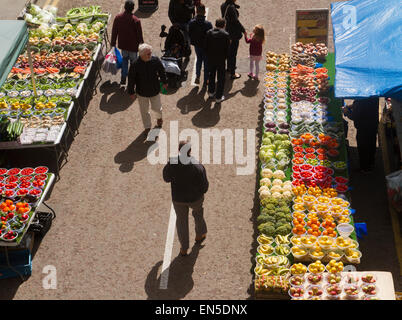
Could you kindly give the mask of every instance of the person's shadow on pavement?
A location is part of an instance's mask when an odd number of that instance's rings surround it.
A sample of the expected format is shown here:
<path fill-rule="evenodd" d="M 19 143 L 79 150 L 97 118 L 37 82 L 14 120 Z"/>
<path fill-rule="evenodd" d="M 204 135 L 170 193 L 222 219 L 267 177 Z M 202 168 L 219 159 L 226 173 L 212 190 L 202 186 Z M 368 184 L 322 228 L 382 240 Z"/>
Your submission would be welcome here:
<path fill-rule="evenodd" d="M 240 91 L 243 96 L 249 97 L 253 97 L 257 95 L 258 91 L 258 86 L 260 83 L 260 81 L 258 80 L 253 80 L 249 78 L 249 79 L 244 82 L 244 86 Z"/>
<path fill-rule="evenodd" d="M 100 110 L 112 114 L 126 110 L 133 102 L 133 101 L 125 90 L 116 82 L 112 82 L 109 80 L 103 83 L 100 87 L 100 92 L 103 94 L 100 101 Z"/>
<path fill-rule="evenodd" d="M 177 101 L 177 106 L 181 111 L 182 114 L 188 114 L 189 112 L 196 111 L 202 108 L 202 106 L 204 103 L 204 96 L 206 92 L 206 87 L 202 87 L 199 93 L 198 91 L 199 87 L 194 87 L 187 96 L 182 97 L 182 98 Z"/>
<path fill-rule="evenodd" d="M 213 127 L 220 121 L 220 115 L 221 105 L 220 103 L 216 103 L 215 104 L 214 99 L 207 99 L 204 103 L 204 105 L 200 111 L 196 114 L 194 116 L 192 119 L 192 123 L 196 126 L 200 128 L 204 128 Z"/>
<path fill-rule="evenodd" d="M 124 172 L 129 172 L 134 168 L 134 163 L 139 161 L 143 159 L 147 156 L 149 148 L 156 142 L 150 141 L 145 140 L 145 136 L 143 132 L 126 148 L 126 149 L 116 154 L 114 158 L 115 163 L 120 164 L 120 171 L 126 173 Z"/>
<path fill-rule="evenodd" d="M 167 289 L 160 289 L 160 283 L 162 274 L 158 277 L 158 271 L 162 264 L 160 260 L 151 270 L 147 277 L 145 284 L 145 291 L 148 296 L 148 300 L 176 300 L 184 298 L 192 289 L 194 285 L 192 275 L 194 271 L 194 266 L 196 262 L 199 252 L 205 245 L 195 243 L 187 257 L 183 257 L 179 255 L 172 262 L 168 270 L 169 273 Z"/>

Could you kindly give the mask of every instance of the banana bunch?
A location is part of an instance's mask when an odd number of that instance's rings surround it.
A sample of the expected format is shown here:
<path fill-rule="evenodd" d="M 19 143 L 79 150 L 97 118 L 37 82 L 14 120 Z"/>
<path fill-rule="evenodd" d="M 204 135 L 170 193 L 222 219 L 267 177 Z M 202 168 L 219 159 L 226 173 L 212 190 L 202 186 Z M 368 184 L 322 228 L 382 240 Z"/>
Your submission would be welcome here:
<path fill-rule="evenodd" d="M 257 238 L 257 241 L 261 244 L 268 244 L 268 245 L 272 243 L 273 241 L 273 237 L 269 237 L 262 234 Z"/>
<path fill-rule="evenodd" d="M 285 236 L 279 235 L 276 236 L 275 239 L 276 244 L 280 245 L 283 244 L 289 244 L 290 242 L 289 237 L 290 235 L 289 234 Z"/>
<path fill-rule="evenodd" d="M 270 270 L 266 268 L 262 265 L 257 265 L 254 270 L 256 275 L 259 276 L 266 275 L 268 274 Z"/>
<path fill-rule="evenodd" d="M 268 256 L 264 258 L 264 263 L 267 265 L 277 265 L 279 260 L 279 257 L 277 256 Z"/>
<path fill-rule="evenodd" d="M 278 255 L 282 256 L 286 256 L 290 254 L 290 248 L 288 246 L 282 245 L 278 245 L 280 246 L 277 246 L 275 250 Z"/>
<path fill-rule="evenodd" d="M 285 256 L 278 256 L 279 260 L 278 261 L 278 267 L 282 267 L 286 268 L 288 267 L 290 262 L 289 263 L 289 259 Z"/>
<path fill-rule="evenodd" d="M 264 256 L 262 255 L 260 255 L 256 258 L 257 264 L 263 265 L 264 263 Z"/>
<path fill-rule="evenodd" d="M 274 252 L 274 248 L 270 245 L 266 244 L 264 245 L 260 245 L 257 250 L 260 254 L 267 255 L 269 255 L 273 253 Z"/>

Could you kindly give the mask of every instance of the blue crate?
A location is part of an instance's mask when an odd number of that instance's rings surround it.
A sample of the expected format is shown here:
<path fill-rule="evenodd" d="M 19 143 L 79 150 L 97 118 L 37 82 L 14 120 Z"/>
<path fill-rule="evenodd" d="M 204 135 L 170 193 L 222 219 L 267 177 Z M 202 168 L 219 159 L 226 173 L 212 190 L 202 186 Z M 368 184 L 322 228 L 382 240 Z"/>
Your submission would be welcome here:
<path fill-rule="evenodd" d="M 32 272 L 32 265 L 31 254 L 29 250 L 20 250 L 16 251 L 8 251 L 8 259 L 10 264 L 14 269 L 8 267 L 4 250 L 0 252 L 0 279 L 19 277 L 19 273 L 24 276 L 30 276 Z"/>

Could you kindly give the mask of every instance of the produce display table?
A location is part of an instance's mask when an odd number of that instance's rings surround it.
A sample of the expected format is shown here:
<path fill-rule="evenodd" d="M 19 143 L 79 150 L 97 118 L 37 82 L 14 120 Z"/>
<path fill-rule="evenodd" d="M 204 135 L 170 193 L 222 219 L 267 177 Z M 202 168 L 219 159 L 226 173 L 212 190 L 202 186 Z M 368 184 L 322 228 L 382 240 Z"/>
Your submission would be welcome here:
<path fill-rule="evenodd" d="M 18 246 L 28 230 L 32 222 L 35 218 L 36 213 L 39 207 L 43 204 L 54 212 L 45 202 L 45 199 L 51 187 L 55 180 L 55 175 L 51 173 L 48 173 L 48 178 L 44 189 L 39 200 L 38 201 L 32 209 L 32 214 L 27 224 L 24 229 L 22 234 L 21 234 L 17 237 L 16 241 L 10 242 L 8 242 L 0 240 L 0 247 L 14 247 Z"/>

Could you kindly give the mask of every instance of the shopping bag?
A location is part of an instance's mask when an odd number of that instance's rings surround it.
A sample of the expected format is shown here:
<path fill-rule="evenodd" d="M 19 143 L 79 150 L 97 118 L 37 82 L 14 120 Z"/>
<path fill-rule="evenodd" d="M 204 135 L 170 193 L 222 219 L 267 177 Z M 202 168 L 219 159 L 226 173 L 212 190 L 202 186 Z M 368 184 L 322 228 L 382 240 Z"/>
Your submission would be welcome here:
<path fill-rule="evenodd" d="M 121 69 L 122 68 L 122 64 L 123 60 L 122 56 L 120 52 L 116 47 L 115 49 L 116 63 L 117 69 Z"/>
<path fill-rule="evenodd" d="M 117 57 L 116 57 L 114 48 L 112 48 L 106 56 L 102 66 L 102 68 L 104 71 L 104 72 L 113 74 L 113 75 L 117 74 L 118 70 L 117 65 Z"/>
<path fill-rule="evenodd" d="M 394 208 L 397 212 L 402 212 L 402 170 L 400 170 L 386 176 L 387 190 L 388 196 L 390 203 Z"/>

